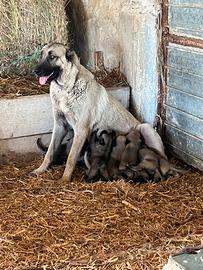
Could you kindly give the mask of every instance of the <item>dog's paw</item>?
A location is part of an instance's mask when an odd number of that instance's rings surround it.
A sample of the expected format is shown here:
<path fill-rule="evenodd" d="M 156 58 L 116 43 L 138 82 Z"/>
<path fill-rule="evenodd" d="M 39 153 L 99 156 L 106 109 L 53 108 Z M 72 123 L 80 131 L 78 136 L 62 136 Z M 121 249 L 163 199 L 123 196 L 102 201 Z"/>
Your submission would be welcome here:
<path fill-rule="evenodd" d="M 71 180 L 71 176 L 65 175 L 64 174 L 61 178 L 61 181 L 65 181 L 70 182 Z"/>
<path fill-rule="evenodd" d="M 36 178 L 39 174 L 43 173 L 37 169 L 34 170 L 29 173 L 30 176 L 35 176 Z"/>

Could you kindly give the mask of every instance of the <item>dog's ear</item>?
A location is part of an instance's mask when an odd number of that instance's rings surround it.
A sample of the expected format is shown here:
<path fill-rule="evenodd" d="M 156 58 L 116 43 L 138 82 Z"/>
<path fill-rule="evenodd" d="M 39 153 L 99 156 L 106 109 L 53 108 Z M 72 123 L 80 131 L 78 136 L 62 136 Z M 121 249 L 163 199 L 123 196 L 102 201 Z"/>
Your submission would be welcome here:
<path fill-rule="evenodd" d="M 66 59 L 71 62 L 73 58 L 74 53 L 75 52 L 70 50 L 70 49 L 67 49 L 66 52 Z"/>

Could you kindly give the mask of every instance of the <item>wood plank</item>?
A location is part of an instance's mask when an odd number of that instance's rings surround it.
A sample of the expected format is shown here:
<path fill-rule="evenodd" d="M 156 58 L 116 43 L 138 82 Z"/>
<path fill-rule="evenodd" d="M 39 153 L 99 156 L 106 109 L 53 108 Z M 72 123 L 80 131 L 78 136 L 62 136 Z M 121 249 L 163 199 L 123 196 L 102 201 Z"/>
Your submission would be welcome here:
<path fill-rule="evenodd" d="M 197 38 L 203 38 L 203 3 L 196 3 L 196 5 L 190 3 L 186 3 L 182 4 L 180 3 L 177 5 L 172 5 L 172 3 L 169 7 L 169 25 L 170 33 L 173 34 L 180 35 Z"/>
<path fill-rule="evenodd" d="M 203 98 L 197 97 L 194 96 L 178 90 L 170 87 L 168 87 L 168 91 L 166 99 L 166 105 L 170 106 L 197 117 L 201 119 L 203 119 Z"/>
<path fill-rule="evenodd" d="M 186 73 L 187 72 L 176 70 L 178 69 L 169 68 L 168 70 L 167 81 L 167 85 L 170 87 L 172 87 L 183 91 L 196 96 L 201 97 L 203 98 L 203 90 L 202 92 L 203 86 L 203 76 L 200 76 L 192 74 Z"/>
<path fill-rule="evenodd" d="M 203 140 L 197 138 L 185 132 L 181 131 L 181 130 L 170 125 L 166 124 L 165 126 L 166 134 L 166 143 L 171 145 L 176 148 L 180 149 L 180 152 L 184 152 L 193 157 L 194 158 L 201 160 L 202 163 L 203 161 Z"/>
<path fill-rule="evenodd" d="M 182 46 L 181 45 L 173 44 L 170 43 L 168 47 L 168 61 L 167 65 L 180 71 L 184 71 L 186 73 L 202 76 L 203 76 L 203 50 L 195 48 Z"/>
<path fill-rule="evenodd" d="M 176 109 L 169 106 L 167 106 L 166 109 L 166 124 L 171 125 L 184 131 L 192 135 L 197 137 L 203 141 L 203 120 L 197 117 L 191 116 L 193 115 L 188 114 Z"/>

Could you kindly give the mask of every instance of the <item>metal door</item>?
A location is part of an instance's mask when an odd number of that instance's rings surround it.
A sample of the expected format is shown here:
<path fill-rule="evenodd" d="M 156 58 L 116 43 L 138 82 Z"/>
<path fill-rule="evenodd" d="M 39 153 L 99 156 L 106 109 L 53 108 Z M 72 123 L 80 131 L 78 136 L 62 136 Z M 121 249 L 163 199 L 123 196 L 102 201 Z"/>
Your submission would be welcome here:
<path fill-rule="evenodd" d="M 162 38 L 163 60 L 161 79 L 160 104 L 159 113 L 163 122 L 162 129 L 168 149 L 187 163 L 203 170 L 203 0 L 163 0 L 162 27 Z"/>

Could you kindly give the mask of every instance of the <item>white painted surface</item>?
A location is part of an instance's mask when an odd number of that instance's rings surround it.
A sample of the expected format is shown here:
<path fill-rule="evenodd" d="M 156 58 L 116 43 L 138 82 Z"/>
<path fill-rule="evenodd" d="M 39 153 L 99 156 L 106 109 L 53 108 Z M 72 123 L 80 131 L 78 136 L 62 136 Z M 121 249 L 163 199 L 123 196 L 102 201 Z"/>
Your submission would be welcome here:
<path fill-rule="evenodd" d="M 160 8 L 157 0 L 118 0 L 114 1 L 104 0 L 76 0 L 72 1 L 74 28 L 75 38 L 77 39 L 76 46 L 83 62 L 89 67 L 94 69 L 94 51 L 102 51 L 104 56 L 104 63 L 106 68 L 111 69 L 120 65 L 132 89 L 132 98 L 131 102 L 133 114 L 142 122 L 147 122 L 153 125 L 154 123 L 157 111 L 158 85 L 158 42 L 159 42 L 157 21 Z"/>
<path fill-rule="evenodd" d="M 128 1 L 123 7 L 120 14 L 120 34 L 121 56 L 121 64 L 122 70 L 126 77 L 132 89 L 132 99 L 131 101 L 133 113 L 141 122 L 147 122 L 153 125 L 157 111 L 158 85 L 158 65 L 157 60 L 158 41 L 157 20 L 159 9 L 159 7 L 155 5 L 155 1 L 149 0 L 143 1 Z"/>
<path fill-rule="evenodd" d="M 26 96 L 13 99 L 0 99 L 0 124 L 1 122 L 0 129 L 0 139 L 16 138 L 19 137 L 32 135 L 37 134 L 50 133 L 53 127 L 52 110 L 49 94 L 41 94 L 43 95 Z"/>
<path fill-rule="evenodd" d="M 49 143 L 53 126 L 53 120 L 51 103 L 50 99 L 49 94 L 42 94 L 44 95 L 27 96 L 14 99 L 0 99 L 0 162 L 1 160 L 1 156 L 9 154 L 13 152 L 17 154 L 36 153 L 40 153 L 36 143 L 37 138 L 43 137 L 43 143 Z M 109 88 L 108 91 L 123 104 L 125 108 L 129 109 L 129 100 L 130 92 L 129 87 L 119 87 L 117 88 Z"/>

